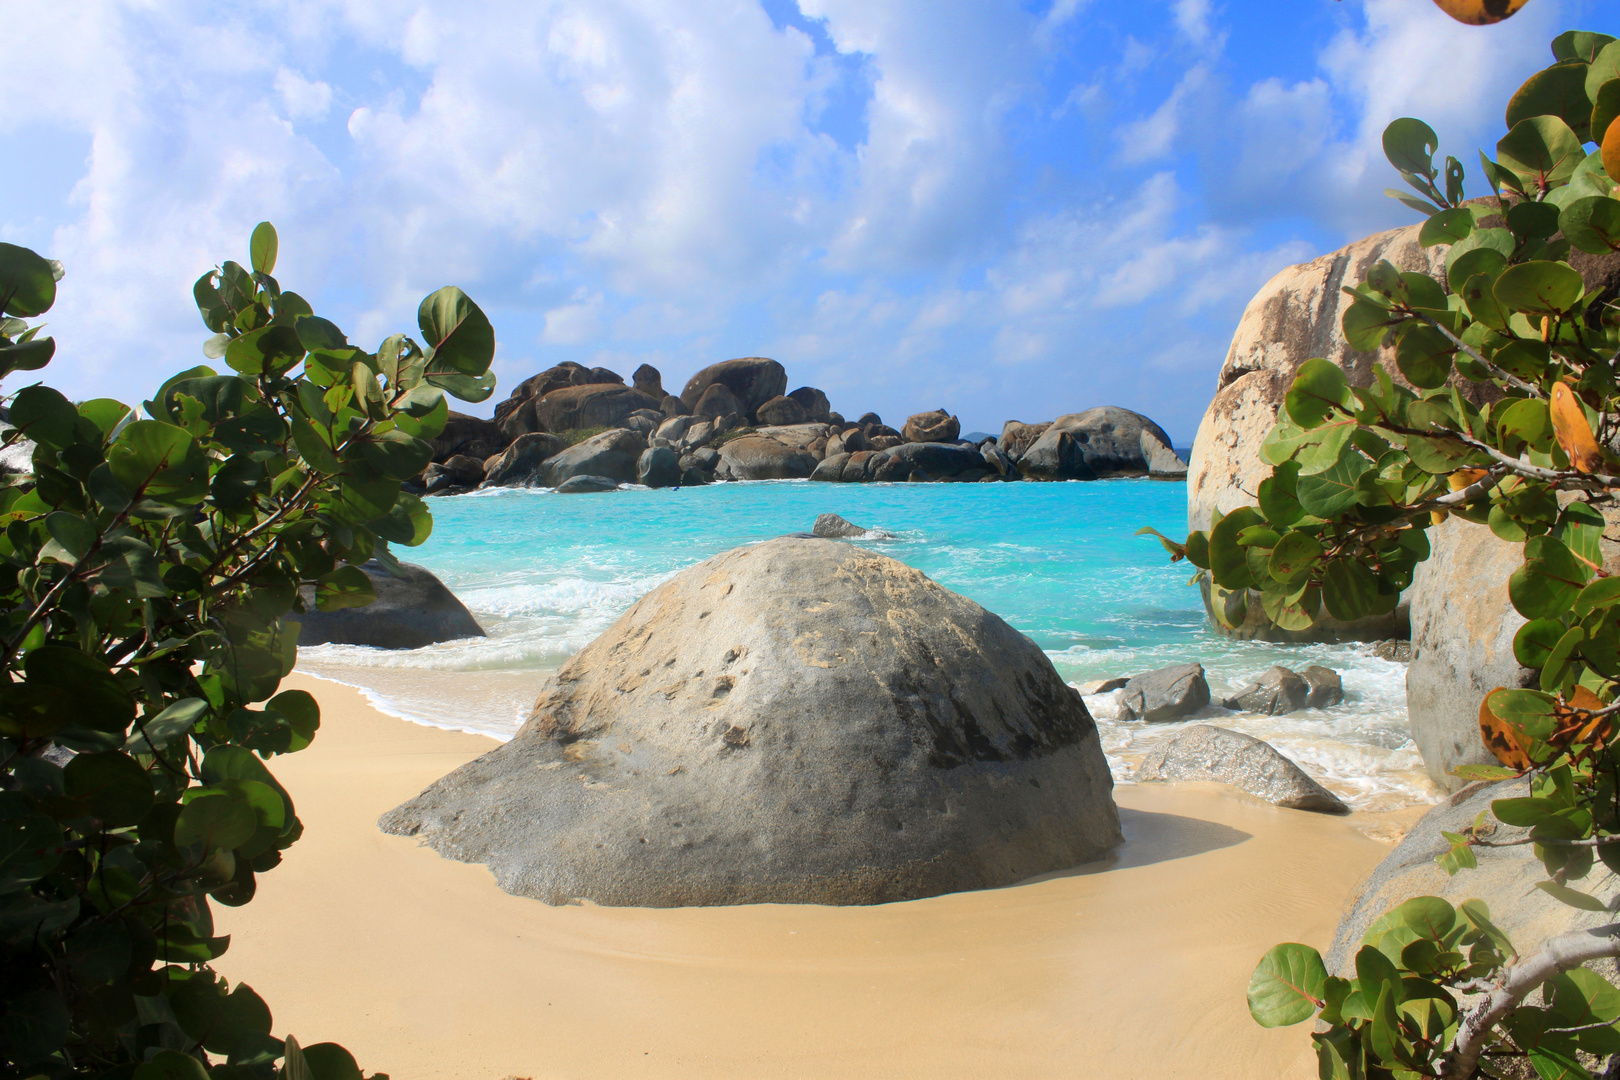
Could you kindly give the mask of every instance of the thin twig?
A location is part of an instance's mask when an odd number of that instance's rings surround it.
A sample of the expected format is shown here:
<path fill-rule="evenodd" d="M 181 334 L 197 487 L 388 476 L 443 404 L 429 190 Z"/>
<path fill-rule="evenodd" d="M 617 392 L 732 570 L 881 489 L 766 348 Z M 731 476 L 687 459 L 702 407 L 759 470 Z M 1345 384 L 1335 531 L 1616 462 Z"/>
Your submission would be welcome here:
<path fill-rule="evenodd" d="M 1438 330 L 1452 342 L 1456 347 L 1487 369 L 1495 377 L 1535 397 L 1546 398 L 1547 394 L 1538 387 L 1513 375 L 1487 359 L 1475 349 L 1464 342 L 1446 326 L 1431 316 L 1421 312 L 1414 312 L 1416 317 Z"/>

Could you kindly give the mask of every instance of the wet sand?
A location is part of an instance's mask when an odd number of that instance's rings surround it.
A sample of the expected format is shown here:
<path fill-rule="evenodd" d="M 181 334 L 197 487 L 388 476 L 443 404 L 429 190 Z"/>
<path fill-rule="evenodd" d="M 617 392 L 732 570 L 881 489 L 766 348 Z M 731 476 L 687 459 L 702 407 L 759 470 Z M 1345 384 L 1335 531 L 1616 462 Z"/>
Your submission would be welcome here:
<path fill-rule="evenodd" d="M 1117 787 L 1127 843 L 1110 860 L 1006 888 L 861 909 L 776 905 L 667 910 L 549 906 L 503 893 L 485 868 L 447 860 L 411 839 L 381 835 L 374 819 L 456 766 L 497 745 L 489 738 L 418 726 L 377 713 L 357 691 L 298 675 L 287 683 L 318 694 L 324 725 L 310 749 L 270 764 L 296 801 L 307 832 L 244 909 L 215 908 L 219 932 L 238 935 L 217 968 L 262 993 L 275 1012 L 276 1032 L 348 1045 L 365 1068 L 403 1080 L 535 1078 L 1081 1078 L 1085 1079 L 1313 1077 L 1308 1027 L 1267 1031 L 1249 1020 L 1243 994 L 1257 958 L 1274 942 L 1300 940 L 1324 949 L 1355 885 L 1390 848 L 1364 834 L 1396 835 L 1402 822 L 1375 814 L 1333 818 L 1274 808 L 1216 785 Z"/>

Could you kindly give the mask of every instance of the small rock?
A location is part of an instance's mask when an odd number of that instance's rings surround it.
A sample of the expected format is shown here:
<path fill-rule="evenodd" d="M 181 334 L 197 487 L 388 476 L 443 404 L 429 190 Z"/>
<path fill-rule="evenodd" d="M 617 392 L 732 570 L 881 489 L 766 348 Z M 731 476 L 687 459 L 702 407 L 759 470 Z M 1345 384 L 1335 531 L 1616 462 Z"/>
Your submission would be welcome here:
<path fill-rule="evenodd" d="M 1114 691 L 1122 688 L 1128 684 L 1130 677 L 1115 677 L 1079 684 L 1078 689 L 1083 695 L 1088 696 Z"/>
<path fill-rule="evenodd" d="M 1328 813 L 1349 813 L 1349 808 L 1268 743 L 1234 731 L 1207 725 L 1194 725 L 1146 756 L 1135 776 L 1136 782 L 1203 781 L 1213 780 L 1231 785 L 1281 807 Z"/>
<path fill-rule="evenodd" d="M 1339 674 L 1332 669 L 1318 665 L 1313 665 L 1301 671 L 1301 675 L 1309 685 L 1310 689 L 1306 704 L 1309 708 L 1324 708 L 1339 704 L 1344 700 L 1342 680 Z"/>
<path fill-rule="evenodd" d="M 1373 655 L 1381 659 L 1402 663 L 1409 663 L 1411 659 L 1411 644 L 1410 640 L 1390 639 L 1373 643 L 1372 648 Z"/>
<path fill-rule="evenodd" d="M 615 480 L 608 477 L 588 475 L 576 475 L 569 478 L 555 488 L 557 493 L 582 493 L 599 492 L 615 490 L 621 485 Z"/>
<path fill-rule="evenodd" d="M 825 513 L 818 516 L 813 527 L 812 535 L 816 537 L 829 538 L 864 537 L 868 535 L 868 530 L 849 522 L 835 513 Z"/>
<path fill-rule="evenodd" d="M 1280 665 L 1274 665 L 1258 681 L 1222 701 L 1224 708 L 1266 715 L 1284 715 L 1305 707 L 1311 692 L 1311 685 L 1297 673 Z"/>
<path fill-rule="evenodd" d="M 1152 723 L 1176 721 L 1195 712 L 1210 703 L 1210 692 L 1201 663 L 1172 666 L 1132 677 L 1119 692 L 1119 719 L 1123 721 L 1141 720 Z"/>

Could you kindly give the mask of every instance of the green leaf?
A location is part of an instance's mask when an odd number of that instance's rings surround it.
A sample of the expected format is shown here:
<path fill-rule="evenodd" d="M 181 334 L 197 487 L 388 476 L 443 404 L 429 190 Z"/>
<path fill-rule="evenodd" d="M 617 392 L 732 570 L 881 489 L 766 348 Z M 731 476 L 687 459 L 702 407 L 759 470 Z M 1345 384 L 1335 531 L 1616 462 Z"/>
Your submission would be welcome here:
<path fill-rule="evenodd" d="M 66 722 L 100 732 L 121 733 L 134 721 L 135 701 L 102 660 L 70 647 L 47 645 L 33 649 L 23 662 L 27 680 L 22 686 L 35 695 L 43 695 L 50 700 L 49 708 L 64 711 Z"/>
<path fill-rule="evenodd" d="M 1321 425 L 1339 407 L 1348 402 L 1348 385 L 1342 370 L 1325 359 L 1314 358 L 1306 361 L 1299 369 L 1285 396 L 1285 403 L 1290 419 L 1301 428 L 1310 429 Z"/>
<path fill-rule="evenodd" d="M 181 848 L 199 847 L 205 854 L 217 850 L 232 850 L 252 837 L 258 826 L 257 818 L 251 806 L 222 791 L 202 789 L 202 797 L 195 797 L 183 807 L 175 823 L 174 843 Z"/>
<path fill-rule="evenodd" d="M 1294 1025 L 1310 1019 L 1322 1003 L 1327 974 L 1319 953 L 1313 948 L 1302 944 L 1289 943 L 1273 946 L 1262 958 L 1250 981 L 1247 997 L 1251 1015 L 1258 1024 L 1267 1028 Z"/>
<path fill-rule="evenodd" d="M 1405 317 L 1364 299 L 1360 299 L 1350 305 L 1341 320 L 1341 326 L 1346 340 L 1352 349 L 1365 352 L 1376 351 L 1383 343 L 1391 328 L 1403 321 Z"/>
<path fill-rule="evenodd" d="M 1260 483 L 1257 493 L 1261 510 L 1268 521 L 1279 528 L 1284 528 L 1297 522 L 1305 515 L 1297 500 L 1297 481 L 1300 470 L 1299 462 L 1285 461 L 1275 466 L 1270 477 Z"/>
<path fill-rule="evenodd" d="M 1356 559 L 1347 557 L 1328 561 L 1323 574 L 1322 597 L 1324 606 L 1333 617 L 1342 621 L 1351 622 L 1377 613 L 1380 592 L 1376 575 Z"/>
<path fill-rule="evenodd" d="M 1517 454 L 1523 446 L 1542 452 L 1551 451 L 1553 433 L 1548 406 L 1545 399 L 1531 399 L 1527 398 L 1506 403 L 1505 407 L 1493 412 L 1498 437 L 1505 452 Z"/>
<path fill-rule="evenodd" d="M 1269 620 L 1283 630 L 1302 632 L 1314 625 L 1321 606 L 1321 591 L 1313 583 L 1289 592 L 1286 586 L 1280 588 L 1274 585 L 1261 593 L 1262 609 Z"/>
<path fill-rule="evenodd" d="M 1601 51 L 1616 40 L 1612 35 L 1587 31 L 1571 31 L 1562 32 L 1551 43 L 1552 52 L 1558 61 L 1578 60 L 1582 62 L 1592 62 L 1600 55 Z"/>
<path fill-rule="evenodd" d="M 425 297 L 418 310 L 419 327 L 432 350 L 428 370 L 429 374 L 466 376 L 476 380 L 487 372 L 494 355 L 496 341 L 493 329 L 484 313 L 458 287 L 446 286 Z M 440 385 L 466 400 L 482 400 L 457 393 L 456 384 L 447 385 L 441 381 Z"/>
<path fill-rule="evenodd" d="M 474 403 L 483 401 L 492 396 L 496 383 L 496 375 L 492 372 L 486 372 L 476 377 L 454 373 L 431 373 L 426 376 L 427 383 L 444 390 L 461 400 Z"/>
<path fill-rule="evenodd" d="M 1360 496 L 1357 484 L 1360 477 L 1372 467 L 1372 463 L 1352 446 L 1344 445 L 1331 467 L 1317 474 L 1300 477 L 1297 487 L 1297 496 L 1301 506 L 1307 514 L 1324 519 L 1335 517 L 1347 511 L 1358 503 Z"/>
<path fill-rule="evenodd" d="M 1422 225 L 1419 234 L 1419 242 L 1424 248 L 1442 244 L 1452 244 L 1468 236 L 1474 229 L 1474 219 L 1470 209 L 1458 207 L 1432 216 Z"/>
<path fill-rule="evenodd" d="M 315 1080 L 362 1080 L 362 1073 L 354 1057 L 344 1048 L 336 1043 L 327 1042 L 301 1048 L 307 1066 Z"/>
<path fill-rule="evenodd" d="M 1280 539 L 1272 551 L 1269 564 L 1270 574 L 1277 581 L 1285 585 L 1298 585 L 1306 580 L 1324 550 L 1320 541 L 1314 535 L 1294 529 Z"/>
<path fill-rule="evenodd" d="M 1572 60 L 1553 65 L 1531 76 L 1512 97 L 1506 109 L 1506 124 L 1511 129 L 1520 121 L 1536 117 L 1549 116 L 1561 118 L 1580 140 L 1585 141 L 1589 136 L 1589 123 L 1592 105 L 1585 88 L 1588 67 L 1585 61 Z"/>
<path fill-rule="evenodd" d="M 1514 237 L 1505 229 L 1478 229 L 1467 238 L 1453 245 L 1447 254 L 1447 282 L 1452 291 L 1460 294 L 1465 283 L 1473 276 L 1482 274 L 1493 280 L 1505 268 L 1515 247 Z"/>
<path fill-rule="evenodd" d="M 1582 589 L 1572 607 L 1574 614 L 1583 617 L 1595 610 L 1612 606 L 1620 601 L 1620 576 L 1596 579 Z"/>
<path fill-rule="evenodd" d="M 1620 78 L 1620 50 L 1612 41 L 1601 47 L 1589 64 L 1587 75 L 1586 89 L 1588 97 L 1596 102 L 1601 87 L 1609 81 Z"/>
<path fill-rule="evenodd" d="M 186 736 L 200 720 L 208 714 L 210 707 L 207 701 L 199 698 L 185 698 L 174 702 L 163 709 L 156 716 L 141 721 L 139 728 L 141 733 L 132 737 L 130 749 L 134 752 L 148 753 L 154 748 L 164 750 L 175 741 Z"/>
<path fill-rule="evenodd" d="M 1436 173 L 1431 158 L 1438 146 L 1438 138 L 1431 127 L 1419 119 L 1404 116 L 1393 121 L 1385 129 L 1382 139 L 1383 148 L 1388 160 L 1399 171 L 1428 177 Z"/>
<path fill-rule="evenodd" d="M 109 435 L 132 411 L 127 405 L 114 399 L 100 398 L 79 403 L 78 410 L 80 415 L 94 423 L 104 436 Z"/>
<path fill-rule="evenodd" d="M 283 1064 L 277 1075 L 277 1080 L 317 1080 L 309 1066 L 296 1039 L 289 1034 L 285 1039 Z"/>
<path fill-rule="evenodd" d="M 54 304 L 57 276 L 50 261 L 29 249 L 8 243 L 0 243 L 0 314 L 22 318 L 32 318 L 44 313 Z"/>
<path fill-rule="evenodd" d="M 1509 229 L 1516 237 L 1523 241 L 1548 239 L 1558 232 L 1560 211 L 1556 204 L 1524 200 L 1506 210 L 1505 219 Z"/>
<path fill-rule="evenodd" d="M 118 924 L 102 922 L 84 925 L 74 932 L 64 944 L 67 957 L 76 977 L 91 986 L 104 985 L 124 974 L 129 967 L 132 951 L 130 937 Z"/>
<path fill-rule="evenodd" d="M 387 514 L 370 522 L 370 526 L 382 539 L 405 546 L 417 546 L 426 541 L 432 532 L 433 518 L 425 503 L 418 497 L 407 492 L 401 492 Z"/>
<path fill-rule="evenodd" d="M 305 349 L 298 334 L 288 326 L 272 324 L 252 331 L 232 339 L 225 349 L 224 358 L 229 366 L 245 375 L 281 374 L 304 358 Z"/>
<path fill-rule="evenodd" d="M 316 588 L 317 608 L 322 611 L 333 611 L 351 607 L 367 606 L 375 600 L 376 594 L 369 577 L 357 566 L 344 565 L 321 577 Z"/>
<path fill-rule="evenodd" d="M 1579 562 L 1562 542 L 1552 536 L 1538 536 L 1530 539 L 1525 546 L 1526 563 L 1509 578 L 1509 594 L 1515 608 L 1528 619 L 1548 618 L 1557 619 L 1570 610 L 1576 597 L 1591 577 L 1591 571 Z"/>
<path fill-rule="evenodd" d="M 1572 245 L 1582 251 L 1594 254 L 1606 254 L 1620 249 L 1620 201 L 1602 196 L 1592 196 L 1574 201 L 1560 213 L 1560 228 Z M 1620 80 L 1615 85 L 1620 91 Z"/>
<path fill-rule="evenodd" d="M 1551 653 L 1567 630 L 1562 621 L 1556 619 L 1542 618 L 1528 621 L 1516 633 L 1513 644 L 1514 655 L 1521 665 L 1538 669 L 1544 666 Z M 1620 579 L 1602 579 L 1606 581 Z"/>
<path fill-rule="evenodd" d="M 1254 583 L 1249 570 L 1246 552 L 1237 542 L 1237 535 L 1248 527 L 1262 523 L 1259 513 L 1252 507 L 1240 507 L 1225 516 L 1209 531 L 1209 548 L 1210 568 L 1216 583 L 1227 589 L 1241 589 L 1251 587 Z"/>
<path fill-rule="evenodd" d="M 1579 273 L 1567 264 L 1547 261 L 1531 261 L 1507 268 L 1496 281 L 1492 292 L 1499 303 L 1512 310 L 1531 313 L 1561 315 L 1573 309 L 1585 293 L 1584 283 Z"/>
<path fill-rule="evenodd" d="M 154 804 L 154 788 L 145 770 L 131 757 L 120 750 L 100 753 L 78 754 L 63 769 L 64 792 L 67 796 L 84 802 L 92 815 L 112 828 L 137 824 Z"/>
<path fill-rule="evenodd" d="M 1586 155 L 1582 141 L 1564 120 L 1552 115 L 1536 115 L 1519 120 L 1497 144 L 1498 166 L 1512 173 L 1528 193 L 1545 191 L 1567 182 Z"/>
<path fill-rule="evenodd" d="M 1593 105 L 1590 120 L 1591 141 L 1601 144 L 1604 140 L 1610 125 L 1620 114 L 1620 78 L 1614 78 L 1603 84 L 1592 98 Z M 1576 183 L 1572 176 L 1571 187 Z"/>
<path fill-rule="evenodd" d="M 1399 369 L 1409 382 L 1421 389 L 1434 389 L 1444 386 L 1451 372 L 1453 355 L 1457 349 L 1448 338 L 1437 329 L 1423 324 L 1415 324 L 1406 328 L 1397 342 L 1396 358 Z"/>
<path fill-rule="evenodd" d="M 73 444 L 80 415 L 77 409 L 58 391 L 42 385 L 24 387 L 13 401 L 10 412 L 10 422 L 29 438 L 54 449 L 63 449 Z"/>
<path fill-rule="evenodd" d="M 129 423 L 107 451 L 107 463 L 114 479 L 135 497 L 177 505 L 190 505 L 201 501 L 208 492 L 207 461 L 189 432 L 182 428 L 155 420 L 142 420 Z"/>
<path fill-rule="evenodd" d="M 41 1061 L 66 1043 L 71 1030 L 71 1018 L 67 1007 L 56 993 L 43 989 L 33 989 L 7 996 L 5 1017 L 0 1020 L 0 1045 L 5 1045 L 7 1059 L 21 1063 Z"/>
<path fill-rule="evenodd" d="M 291 751 L 302 749 L 312 741 L 320 723 L 320 712 L 318 704 L 313 696 L 302 690 L 288 690 L 278 694 L 266 703 L 266 708 L 275 712 L 286 719 L 293 733 Z"/>
<path fill-rule="evenodd" d="M 252 232 L 250 240 L 250 261 L 255 272 L 266 274 L 273 274 L 278 252 L 278 239 L 276 231 L 270 222 L 262 221 L 256 225 Z"/>
<path fill-rule="evenodd" d="M 1601 912 L 1607 912 L 1607 905 L 1598 898 L 1549 880 L 1536 883 L 1536 887 L 1564 904 L 1583 910 Z"/>

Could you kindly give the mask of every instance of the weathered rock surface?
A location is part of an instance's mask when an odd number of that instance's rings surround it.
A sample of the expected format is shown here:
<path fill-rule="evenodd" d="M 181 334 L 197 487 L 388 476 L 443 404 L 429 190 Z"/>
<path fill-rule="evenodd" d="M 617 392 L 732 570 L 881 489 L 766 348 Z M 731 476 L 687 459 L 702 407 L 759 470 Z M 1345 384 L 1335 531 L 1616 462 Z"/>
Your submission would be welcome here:
<path fill-rule="evenodd" d="M 1411 644 L 1410 640 L 1390 639 L 1373 643 L 1372 650 L 1373 655 L 1385 660 L 1402 663 L 1408 663 L 1411 658 Z"/>
<path fill-rule="evenodd" d="M 1274 665 L 1263 674 L 1257 682 L 1246 687 L 1222 702 L 1224 708 L 1266 715 L 1283 715 L 1305 708 L 1311 692 L 1311 685 L 1300 674 L 1280 665 Z"/>
<path fill-rule="evenodd" d="M 554 390 L 568 386 L 585 385 L 595 381 L 592 370 L 572 361 L 566 361 L 529 377 L 515 386 L 507 399 L 497 404 L 494 411 L 496 423 L 504 423 L 511 413 L 532 398 L 540 398 Z M 614 375 L 607 382 L 622 383 L 622 379 Z"/>
<path fill-rule="evenodd" d="M 1193 663 L 1168 667 L 1132 677 L 1118 693 L 1119 719 L 1123 721 L 1169 722 L 1189 716 L 1210 703 L 1210 693 L 1202 664 Z"/>
<path fill-rule="evenodd" d="M 752 419 L 759 406 L 787 391 L 787 375 L 782 365 L 771 359 L 751 357 L 725 361 L 702 369 L 689 380 L 680 396 L 682 401 L 695 412 L 698 401 L 711 385 L 722 385 L 741 405 L 739 412 Z"/>
<path fill-rule="evenodd" d="M 1341 704 L 1344 698 L 1342 679 L 1338 672 L 1320 665 L 1310 665 L 1299 673 L 1309 685 L 1310 691 L 1306 703 L 1307 708 L 1326 708 Z"/>
<path fill-rule="evenodd" d="M 426 494 L 433 494 L 452 489 L 462 491 L 476 488 L 484 479 L 484 466 L 482 461 L 465 455 L 455 455 L 442 463 L 430 463 L 422 472 Z"/>
<path fill-rule="evenodd" d="M 462 455 L 484 459 L 503 450 L 511 440 L 496 423 L 491 420 L 451 411 L 442 432 L 431 441 L 433 452 L 432 461 L 443 462 L 453 456 Z"/>
<path fill-rule="evenodd" d="M 558 453 L 545 461 L 539 472 L 539 482 L 545 486 L 557 487 L 572 476 L 608 477 L 619 483 L 635 483 L 637 466 L 645 444 L 634 432 L 622 428 L 606 431 Z"/>
<path fill-rule="evenodd" d="M 716 383 L 706 388 L 702 394 L 692 405 L 692 414 L 695 418 L 713 420 L 729 415 L 741 414 L 743 407 L 737 398 L 725 385 Z"/>
<path fill-rule="evenodd" d="M 1028 424 L 1017 421 L 1007 421 L 997 442 L 998 447 L 1011 458 L 1016 461 L 1040 438 L 1051 425 L 1051 421 L 1032 424 Z"/>
<path fill-rule="evenodd" d="M 1129 683 L 1129 677 L 1115 677 L 1097 680 L 1082 684 L 1078 687 L 1083 695 L 1092 695 L 1114 691 L 1122 688 Z"/>
<path fill-rule="evenodd" d="M 529 433 L 517 437 L 503 452 L 485 461 L 484 486 L 510 486 L 530 483 L 536 471 L 544 461 L 566 449 L 564 441 L 558 436 L 548 433 Z"/>
<path fill-rule="evenodd" d="M 681 400 L 678 396 L 666 394 L 661 401 L 660 410 L 665 417 L 672 417 L 690 414 L 690 410 Z"/>
<path fill-rule="evenodd" d="M 720 461 L 715 471 L 717 479 L 735 481 L 777 479 L 801 479 L 810 477 L 817 465 L 816 458 L 806 450 L 801 450 L 765 436 L 745 435 L 726 442 L 720 449 Z"/>
<path fill-rule="evenodd" d="M 999 618 L 894 560 L 829 540 L 782 538 L 724 553 L 676 576 L 646 596 L 548 682 L 529 721 L 512 741 L 446 777 L 381 820 L 385 832 L 418 836 L 449 857 L 488 864 L 505 890 L 558 904 L 581 898 L 605 905 L 665 906 L 750 903 L 881 903 L 1006 884 L 1096 858 L 1120 842 L 1111 781 L 1091 717 L 1039 648 Z"/>
<path fill-rule="evenodd" d="M 812 530 L 813 536 L 832 539 L 843 538 L 865 538 L 869 531 L 844 519 L 839 515 L 832 513 L 825 513 L 817 516 Z"/>
<path fill-rule="evenodd" d="M 1508 593 L 1508 578 L 1523 562 L 1522 547 L 1497 539 L 1487 526 L 1452 518 L 1428 530 L 1432 556 L 1418 565 L 1409 594 L 1411 606 L 1412 654 L 1406 677 L 1410 732 L 1432 779 L 1446 790 L 1457 790 L 1467 783 L 1450 774 L 1460 764 L 1494 762 L 1482 741 L 1478 721 L 1480 702 L 1493 688 L 1531 686 L 1536 672 L 1520 666 L 1512 651 L 1513 638 L 1525 621 L 1512 606 Z"/>
<path fill-rule="evenodd" d="M 1186 468 L 1171 448 L 1168 435 L 1147 416 L 1114 406 L 1103 406 L 1057 418 L 1016 459 L 1025 475 L 1037 479 L 1088 479 L 1117 476 L 1149 476 L 1180 479 Z"/>
<path fill-rule="evenodd" d="M 901 430 L 902 437 L 909 443 L 946 443 L 957 439 L 960 434 L 960 420 L 943 408 L 932 411 L 914 415 L 908 418 Z"/>
<path fill-rule="evenodd" d="M 828 398 L 820 389 L 806 386 L 794 390 L 787 395 L 801 406 L 808 420 L 823 423 L 829 422 L 833 415 Z"/>
<path fill-rule="evenodd" d="M 331 643 L 369 646 L 387 649 L 411 649 L 453 639 L 486 636 L 469 611 L 435 575 L 417 564 L 401 563 L 397 577 L 374 559 L 361 567 L 373 585 L 377 598 L 369 605 L 323 613 L 316 608 L 313 584 L 300 588 L 306 612 L 301 616 L 292 613 L 285 618 L 299 621 L 298 641 L 299 647 Z"/>
<path fill-rule="evenodd" d="M 982 473 L 986 471 L 983 457 L 975 446 L 957 443 L 907 442 L 880 452 L 883 460 L 876 468 L 874 478 L 881 481 L 932 480 L 956 477 L 972 472 Z"/>
<path fill-rule="evenodd" d="M 619 482 L 611 477 L 581 474 L 569 478 L 556 486 L 556 491 L 561 494 L 594 493 L 617 490 L 620 486 Z"/>
<path fill-rule="evenodd" d="M 637 482 L 652 488 L 658 488 L 678 486 L 681 482 L 682 474 L 678 457 L 673 450 L 666 447 L 658 447 L 645 450 L 638 461 Z"/>
<path fill-rule="evenodd" d="M 635 389 L 661 403 L 666 394 L 661 381 L 661 374 L 658 369 L 647 364 L 641 364 L 632 375 L 632 382 Z"/>
<path fill-rule="evenodd" d="M 809 417 L 803 406 L 793 398 L 785 396 L 778 396 L 760 405 L 756 412 L 757 423 L 761 425 L 777 426 L 794 425 L 805 423 Z"/>
<path fill-rule="evenodd" d="M 810 450 L 817 440 L 825 437 L 828 429 L 826 425 L 818 423 L 806 423 L 788 426 L 761 426 L 754 429 L 757 435 L 769 438 L 795 449 Z"/>
<path fill-rule="evenodd" d="M 513 439 L 527 433 L 541 432 L 547 430 L 539 418 L 536 411 L 542 398 L 530 397 L 505 413 L 499 422 L 499 427 L 506 438 Z"/>
<path fill-rule="evenodd" d="M 1241 733 L 1209 725 L 1193 725 L 1147 755 L 1135 775 L 1136 782 L 1216 781 L 1225 783 L 1271 803 L 1288 808 L 1338 814 L 1349 813 L 1349 807 L 1302 771 L 1297 765 L 1266 742 Z"/>
<path fill-rule="evenodd" d="M 658 410 L 660 401 L 620 383 L 593 383 L 566 387 L 549 392 L 534 405 L 535 416 L 546 431 L 559 432 L 597 427 L 623 427 L 632 413 L 640 409 Z"/>
<path fill-rule="evenodd" d="M 1354 958 L 1369 927 L 1390 908 L 1417 896 L 1436 895 L 1455 905 L 1476 897 L 1488 903 L 1492 921 L 1507 934 L 1521 954 L 1526 956 L 1551 936 L 1608 922 L 1614 917 L 1604 912 L 1585 912 L 1563 904 L 1533 886 L 1546 875 L 1529 845 L 1473 848 L 1478 867 L 1449 877 L 1434 860 L 1450 847 L 1441 832 L 1461 833 L 1495 799 L 1525 797 L 1530 792 L 1524 780 L 1471 785 L 1429 811 L 1363 882 L 1346 915 L 1341 919 L 1325 959 L 1329 972 L 1353 975 Z M 1487 814 L 1487 826 L 1494 829 L 1487 839 L 1499 843 L 1523 838 L 1527 831 L 1499 824 Z M 1573 885 L 1607 900 L 1613 894 L 1613 882 L 1597 889 L 1597 873 Z"/>

